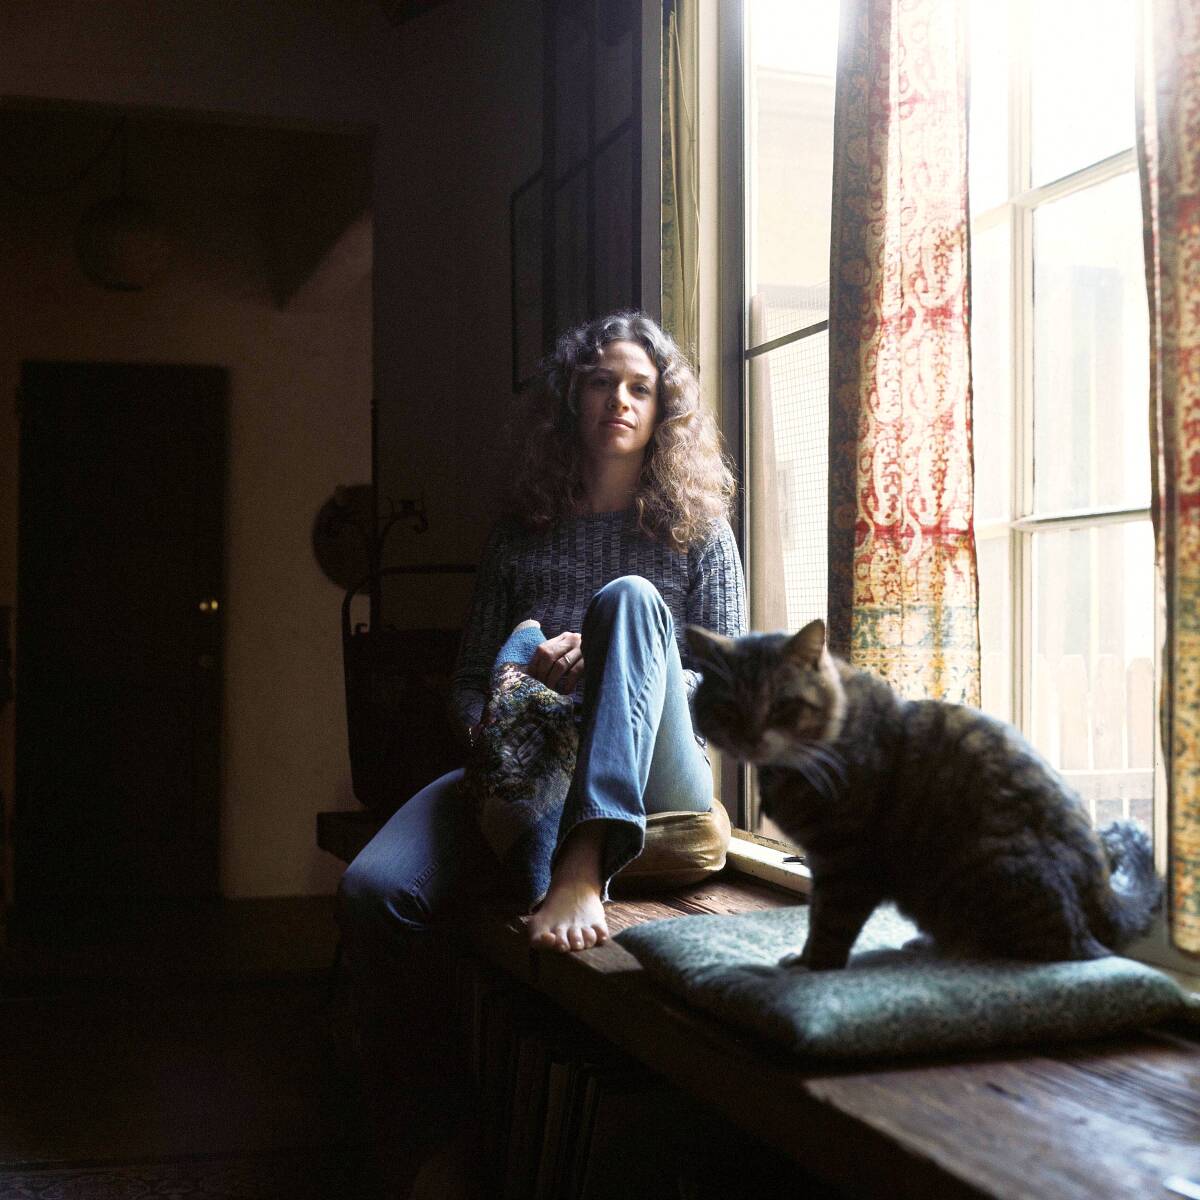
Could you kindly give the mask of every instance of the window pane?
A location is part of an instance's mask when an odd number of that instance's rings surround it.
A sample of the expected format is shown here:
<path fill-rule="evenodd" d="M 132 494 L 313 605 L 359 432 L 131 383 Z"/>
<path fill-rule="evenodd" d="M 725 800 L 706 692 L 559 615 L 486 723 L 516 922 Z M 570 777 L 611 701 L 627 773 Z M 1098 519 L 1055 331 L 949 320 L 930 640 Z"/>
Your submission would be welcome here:
<path fill-rule="evenodd" d="M 1152 830 L 1154 688 L 1153 683 L 1153 539 L 1149 520 L 1034 534 L 1033 742 L 1081 793 L 1098 825 L 1120 816 L 1133 817 Z"/>
<path fill-rule="evenodd" d="M 1032 162 L 1034 186 L 1042 185 L 1134 145 L 1134 78 L 1137 0 L 1056 0 L 1032 6 L 1031 31 Z"/>
<path fill-rule="evenodd" d="M 838 4 L 817 0 L 746 0 L 747 36 L 748 126 L 746 131 L 749 229 L 747 241 L 749 296 L 763 298 L 762 340 L 766 341 L 826 319 L 833 150 L 834 80 L 837 48 Z"/>
<path fill-rule="evenodd" d="M 825 616 L 827 600 L 828 340 L 824 331 L 750 361 L 750 429 L 752 625 L 757 628 L 797 628 L 813 618 Z"/>
<path fill-rule="evenodd" d="M 1009 534 L 980 539 L 977 545 L 979 592 L 979 619 L 981 662 L 981 709 L 1007 721 L 1013 720 L 1011 652 L 1012 584 Z"/>
<path fill-rule="evenodd" d="M 1011 509 L 1012 440 L 1010 273 L 1010 232 L 1008 220 L 972 234 L 971 337 L 973 395 L 973 437 L 975 464 L 975 518 L 977 525 L 1010 519 Z"/>
<path fill-rule="evenodd" d="M 1035 512 L 1052 513 L 1094 507 L 1141 506 L 1149 503 L 1149 439 L 1145 397 L 1148 389 L 1148 327 L 1142 252 L 1140 200 L 1137 176 L 1132 172 L 1038 208 L 1034 216 L 1034 448 Z"/>
<path fill-rule="evenodd" d="M 1007 200 L 1009 195 L 1008 178 L 1009 154 L 1008 116 L 1009 91 L 1008 74 L 1009 6 L 990 0 L 971 0 L 969 12 L 970 65 L 969 188 L 971 211 L 974 216 Z"/>

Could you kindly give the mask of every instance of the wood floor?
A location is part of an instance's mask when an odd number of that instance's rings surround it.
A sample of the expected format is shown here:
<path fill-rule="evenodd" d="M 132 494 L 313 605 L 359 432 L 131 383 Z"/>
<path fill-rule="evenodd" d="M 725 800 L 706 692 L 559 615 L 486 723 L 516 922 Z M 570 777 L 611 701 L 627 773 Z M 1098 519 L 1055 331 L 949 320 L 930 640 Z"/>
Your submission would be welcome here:
<path fill-rule="evenodd" d="M 36 927 L 14 922 L 0 961 L 0 1200 L 127 1200 L 171 1196 L 256 1200 L 336 1197 L 352 1200 L 366 1194 L 367 1131 L 354 1066 L 344 986 L 330 999 L 326 988 L 337 935 L 328 898 L 90 907 L 85 912 L 44 914 Z"/>

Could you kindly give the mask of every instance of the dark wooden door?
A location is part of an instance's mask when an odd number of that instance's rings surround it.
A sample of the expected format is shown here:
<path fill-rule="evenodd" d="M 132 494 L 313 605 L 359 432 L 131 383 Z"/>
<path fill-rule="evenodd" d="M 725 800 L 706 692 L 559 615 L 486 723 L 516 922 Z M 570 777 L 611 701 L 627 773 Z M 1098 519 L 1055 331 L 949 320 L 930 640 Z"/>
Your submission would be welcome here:
<path fill-rule="evenodd" d="M 18 909 L 58 898 L 206 895 L 217 891 L 223 538 L 227 373 L 212 367 L 38 362 L 23 364 L 21 386 L 16 721 L 15 891 Z"/>

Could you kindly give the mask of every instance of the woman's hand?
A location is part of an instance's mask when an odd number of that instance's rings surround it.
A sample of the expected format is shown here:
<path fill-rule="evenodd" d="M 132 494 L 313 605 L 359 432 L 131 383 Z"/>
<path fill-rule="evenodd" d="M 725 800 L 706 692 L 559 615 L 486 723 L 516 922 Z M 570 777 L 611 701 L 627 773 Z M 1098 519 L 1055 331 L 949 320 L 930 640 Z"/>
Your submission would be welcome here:
<path fill-rule="evenodd" d="M 528 674 L 562 694 L 569 695 L 573 693 L 584 670 L 584 664 L 581 645 L 582 639 L 580 633 L 564 632 L 541 643 L 525 669 Z"/>

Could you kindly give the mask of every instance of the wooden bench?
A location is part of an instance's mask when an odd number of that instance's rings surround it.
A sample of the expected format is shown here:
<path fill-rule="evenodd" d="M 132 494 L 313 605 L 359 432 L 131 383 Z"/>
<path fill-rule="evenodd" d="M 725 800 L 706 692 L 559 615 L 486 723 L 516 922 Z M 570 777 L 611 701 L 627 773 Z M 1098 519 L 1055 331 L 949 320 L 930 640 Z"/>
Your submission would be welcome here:
<path fill-rule="evenodd" d="M 629 1055 L 848 1195 L 868 1197 L 979 1197 L 1090 1200 L 1106 1197 L 1179 1197 L 1163 1181 L 1178 1175 L 1200 1183 L 1200 1045 L 1183 1029 L 1144 1030 L 1118 1039 L 1017 1051 L 858 1065 L 841 1069 L 793 1063 L 755 1039 L 685 1007 L 647 979 L 635 959 L 614 942 L 577 955 L 530 954 L 522 921 L 483 914 L 456 932 L 464 947 L 545 996 Z M 795 904 L 795 895 L 728 871 L 708 882 L 660 897 L 611 903 L 606 912 L 613 932 L 643 921 L 692 914 L 737 912 Z M 337 842 L 327 820 L 322 845 L 350 850 L 344 824 Z M 347 813 L 367 829 L 365 815 Z"/>

